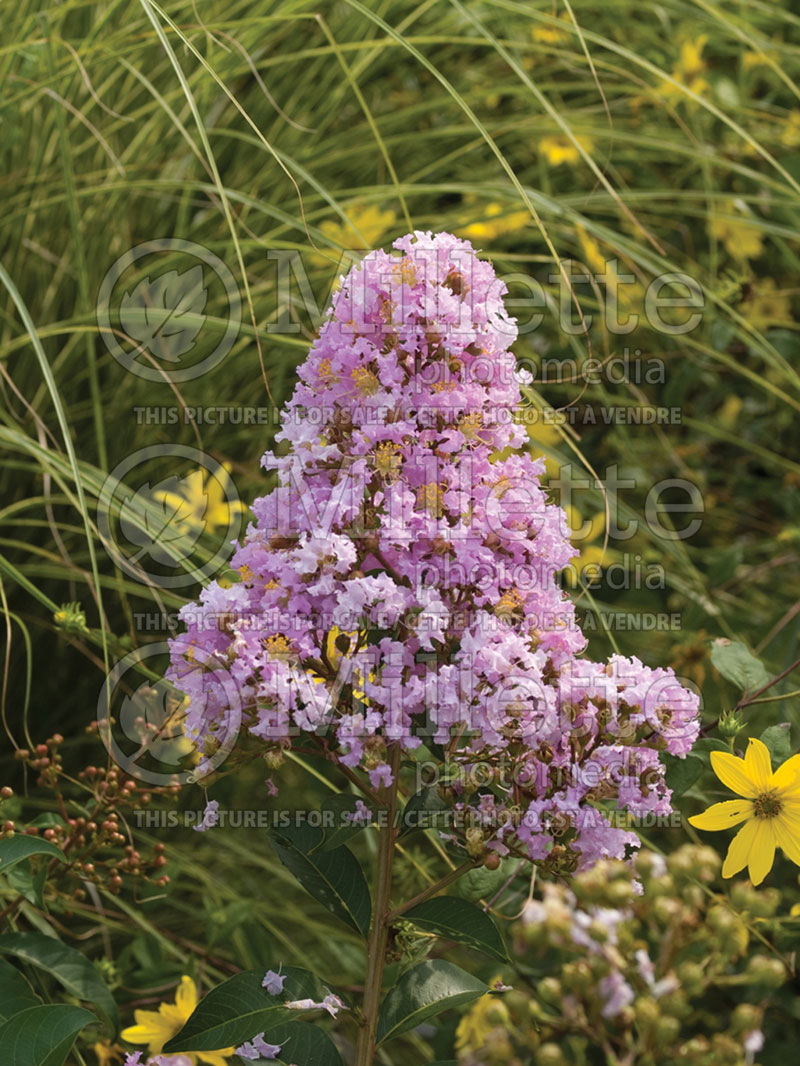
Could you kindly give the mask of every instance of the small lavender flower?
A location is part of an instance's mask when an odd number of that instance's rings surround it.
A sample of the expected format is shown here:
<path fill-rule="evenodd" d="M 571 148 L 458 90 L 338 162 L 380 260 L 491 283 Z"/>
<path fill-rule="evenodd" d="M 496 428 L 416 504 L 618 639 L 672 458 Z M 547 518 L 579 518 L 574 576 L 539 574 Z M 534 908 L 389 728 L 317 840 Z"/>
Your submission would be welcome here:
<path fill-rule="evenodd" d="M 267 1043 L 264 1039 L 264 1031 L 254 1037 L 251 1042 L 246 1042 L 235 1050 L 235 1054 L 244 1059 L 255 1061 L 270 1061 L 276 1059 L 282 1050 L 282 1045 L 275 1045 Z"/>
<path fill-rule="evenodd" d="M 218 812 L 219 806 L 219 802 L 215 800 L 211 800 L 207 802 L 201 822 L 193 827 L 195 831 L 203 832 L 217 825 L 219 821 L 219 816 Z"/>
<path fill-rule="evenodd" d="M 278 973 L 269 969 L 266 974 L 262 982 L 262 987 L 265 988 L 269 995 L 276 996 L 282 993 L 286 976 L 281 974 L 279 969 Z"/>

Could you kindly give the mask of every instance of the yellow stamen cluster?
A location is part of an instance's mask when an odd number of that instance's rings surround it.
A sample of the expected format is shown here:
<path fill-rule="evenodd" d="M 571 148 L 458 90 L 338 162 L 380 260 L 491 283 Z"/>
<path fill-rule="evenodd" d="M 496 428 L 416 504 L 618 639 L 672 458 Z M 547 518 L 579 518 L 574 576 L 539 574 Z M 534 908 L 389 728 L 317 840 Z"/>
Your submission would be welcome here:
<path fill-rule="evenodd" d="M 388 441 L 378 444 L 374 451 L 373 460 L 374 467 L 377 473 L 386 478 L 394 478 L 398 476 L 402 464 L 400 448 L 397 444 Z"/>
<path fill-rule="evenodd" d="M 276 661 L 289 662 L 293 657 L 292 649 L 289 642 L 286 637 L 280 634 L 273 634 L 263 640 L 263 644 L 270 658 Z"/>
<path fill-rule="evenodd" d="M 494 611 L 498 617 L 509 617 L 520 612 L 520 611 L 525 600 L 515 587 L 503 593 L 500 599 L 495 606 Z"/>
<path fill-rule="evenodd" d="M 412 287 L 416 285 L 417 281 L 416 266 L 411 258 L 404 256 L 393 268 L 394 274 L 404 283 Z"/>
<path fill-rule="evenodd" d="M 318 375 L 321 382 L 326 385 L 335 384 L 340 380 L 338 375 L 332 369 L 331 359 L 326 357 L 320 362 L 318 370 Z"/>
<path fill-rule="evenodd" d="M 357 366 L 351 372 L 351 376 L 357 387 L 362 394 L 366 396 L 370 396 L 376 394 L 380 388 L 380 384 L 375 374 L 365 367 Z"/>
<path fill-rule="evenodd" d="M 756 817 L 764 819 L 775 818 L 782 812 L 783 805 L 776 791 L 774 790 L 757 795 L 754 800 L 754 809 Z"/>
<path fill-rule="evenodd" d="M 482 412 L 474 412 L 472 413 L 463 415 L 459 421 L 458 427 L 466 440 L 472 440 L 477 437 L 483 425 Z"/>
<path fill-rule="evenodd" d="M 443 512 L 443 495 L 441 487 L 435 483 L 429 483 L 420 487 L 417 492 L 417 497 L 418 505 L 428 511 L 435 517 L 440 518 Z"/>
<path fill-rule="evenodd" d="M 497 499 L 501 499 L 512 487 L 511 479 L 507 477 L 501 477 L 495 484 L 493 488 L 493 493 Z"/>

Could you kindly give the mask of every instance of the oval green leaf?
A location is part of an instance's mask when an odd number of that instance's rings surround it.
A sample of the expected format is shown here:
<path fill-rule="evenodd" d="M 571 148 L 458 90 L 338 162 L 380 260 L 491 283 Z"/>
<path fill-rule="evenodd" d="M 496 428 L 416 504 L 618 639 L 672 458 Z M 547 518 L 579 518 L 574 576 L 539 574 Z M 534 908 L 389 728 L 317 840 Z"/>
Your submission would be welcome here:
<path fill-rule="evenodd" d="M 0 1063 L 16 1066 L 62 1066 L 79 1032 L 88 1025 L 98 1022 L 95 1015 L 80 1007 L 62 1004 L 33 1006 L 16 1014 L 0 1026 Z"/>
<path fill-rule="evenodd" d="M 368 937 L 371 912 L 371 901 L 368 887 L 361 867 L 354 855 L 345 847 L 305 854 L 286 836 L 274 833 L 272 837 L 273 846 L 280 861 L 288 869 L 307 892 L 331 912 L 364 937 Z"/>
<path fill-rule="evenodd" d="M 0 1024 L 15 1014 L 30 1007 L 40 1005 L 42 1001 L 34 992 L 22 973 L 4 959 L 0 958 Z"/>
<path fill-rule="evenodd" d="M 472 1002 L 491 991 L 487 984 L 456 966 L 443 960 L 428 960 L 406 972 L 386 996 L 380 1008 L 377 1036 L 378 1044 L 397 1036 L 445 1010 Z"/>
<path fill-rule="evenodd" d="M 0 840 L 0 874 L 4 874 L 24 860 L 35 855 L 45 855 L 63 862 L 65 858 L 63 851 L 50 842 L 20 833 L 15 833 L 13 837 Z"/>
<path fill-rule="evenodd" d="M 463 898 L 448 896 L 439 896 L 424 902 L 404 913 L 402 918 L 411 922 L 419 928 L 447 939 L 467 944 L 504 962 L 508 962 L 508 955 L 501 935 L 491 916 L 481 908 Z"/>
<path fill-rule="evenodd" d="M 768 683 L 769 676 L 762 662 L 753 655 L 743 643 L 731 641 L 726 638 L 718 638 L 712 642 L 711 659 L 712 664 L 724 678 L 743 691 L 751 692 Z"/>
<path fill-rule="evenodd" d="M 291 1064 L 291 1066 L 343 1066 L 343 1062 L 338 1050 L 332 1040 L 324 1030 L 309 1023 L 294 1021 L 273 1026 L 264 1031 L 264 1038 L 268 1043 L 281 1046 L 281 1053 L 275 1062 L 279 1064 Z"/>
<path fill-rule="evenodd" d="M 112 996 L 96 968 L 82 953 L 58 940 L 37 932 L 25 932 L 0 936 L 0 954 L 11 955 L 43 970 L 51 975 L 72 995 L 81 1000 L 91 1003 L 108 1022 L 115 1034 L 118 1028 L 117 1009 Z"/>
<path fill-rule="evenodd" d="M 164 1045 L 165 1053 L 212 1051 L 231 1046 L 237 1046 L 270 1026 L 298 1017 L 299 1012 L 285 1008 L 287 1002 L 309 998 L 319 1003 L 330 991 L 321 981 L 307 970 L 290 966 L 281 968 L 285 978 L 283 990 L 278 996 L 272 996 L 261 986 L 267 968 L 237 974 L 210 991 L 197 1006 L 180 1032 Z"/>

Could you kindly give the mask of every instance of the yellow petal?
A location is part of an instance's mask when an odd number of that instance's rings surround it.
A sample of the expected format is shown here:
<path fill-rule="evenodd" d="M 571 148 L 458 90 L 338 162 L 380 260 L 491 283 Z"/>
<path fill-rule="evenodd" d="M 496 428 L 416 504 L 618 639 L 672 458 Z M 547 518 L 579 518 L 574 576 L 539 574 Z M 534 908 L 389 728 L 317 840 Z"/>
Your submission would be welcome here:
<path fill-rule="evenodd" d="M 762 882 L 772 867 L 775 855 L 776 839 L 773 825 L 774 819 L 756 819 L 757 830 L 750 849 L 748 867 L 750 879 L 754 886 Z"/>
<path fill-rule="evenodd" d="M 228 1066 L 227 1057 L 233 1054 L 235 1048 L 228 1048 L 217 1051 L 195 1052 L 194 1054 L 200 1063 L 207 1064 L 207 1066 Z"/>
<path fill-rule="evenodd" d="M 184 975 L 176 992 L 175 1003 L 179 1010 L 184 1020 L 188 1018 L 197 1006 L 198 1000 L 198 995 L 195 983 L 189 976 Z"/>
<path fill-rule="evenodd" d="M 230 479 L 228 473 L 230 468 L 229 464 L 225 463 L 214 473 L 208 472 L 205 478 L 204 489 L 208 500 L 208 504 L 210 511 L 221 505 L 224 500 L 225 490 Z"/>
<path fill-rule="evenodd" d="M 747 865 L 751 847 L 758 827 L 756 818 L 746 822 L 732 840 L 721 872 L 724 878 L 729 878 L 740 872 Z"/>
<path fill-rule="evenodd" d="M 137 1024 L 124 1030 L 121 1035 L 124 1040 L 136 1044 L 147 1044 L 150 1052 L 157 1054 L 162 1050 L 164 1043 L 175 1034 L 176 1030 L 167 1022 L 159 1012 L 136 1010 L 134 1016 Z"/>
<path fill-rule="evenodd" d="M 185 522 L 193 516 L 194 512 L 193 504 L 182 496 L 172 492 L 159 490 L 153 493 L 153 498 L 165 504 L 168 509 L 173 512 L 170 523 L 180 524 Z"/>
<path fill-rule="evenodd" d="M 701 814 L 693 816 L 688 819 L 690 824 L 701 830 L 714 831 L 730 828 L 740 823 L 753 815 L 754 810 L 752 802 L 745 800 L 733 800 L 714 804 Z"/>
<path fill-rule="evenodd" d="M 722 783 L 739 795 L 748 798 L 754 798 L 759 790 L 755 786 L 746 773 L 744 760 L 728 753 L 713 751 L 710 757 L 713 770 Z"/>
<path fill-rule="evenodd" d="M 187 499 L 195 506 L 201 506 L 205 496 L 204 481 L 204 472 L 201 468 L 193 471 L 183 480 L 186 490 Z"/>
<path fill-rule="evenodd" d="M 772 777 L 772 768 L 769 750 L 763 742 L 755 738 L 750 738 L 744 761 L 744 769 L 748 777 L 757 787 L 759 791 L 767 791 Z"/>
<path fill-rule="evenodd" d="M 777 843 L 791 861 L 800 866 L 800 837 L 797 832 L 781 815 L 774 819 L 774 830 Z"/>
<path fill-rule="evenodd" d="M 796 754 L 787 759 L 774 773 L 772 777 L 771 786 L 782 792 L 800 790 L 800 754 Z"/>

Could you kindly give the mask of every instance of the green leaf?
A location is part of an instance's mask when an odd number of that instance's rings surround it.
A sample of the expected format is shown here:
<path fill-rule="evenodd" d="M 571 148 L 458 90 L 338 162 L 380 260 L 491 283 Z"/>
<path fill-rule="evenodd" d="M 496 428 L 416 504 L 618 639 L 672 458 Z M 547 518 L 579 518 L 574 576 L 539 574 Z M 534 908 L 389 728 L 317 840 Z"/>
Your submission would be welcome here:
<path fill-rule="evenodd" d="M 380 1008 L 377 1036 L 378 1044 L 395 1037 L 447 1009 L 472 1002 L 491 991 L 487 984 L 450 963 L 443 960 L 428 960 L 406 972 L 386 996 Z"/>
<path fill-rule="evenodd" d="M 0 959 L 0 1024 L 15 1014 L 32 1006 L 40 1005 L 42 1001 L 34 992 L 22 973 L 4 959 Z"/>
<path fill-rule="evenodd" d="M 500 933 L 492 918 L 481 908 L 462 898 L 451 896 L 439 896 L 424 902 L 404 913 L 402 918 L 411 922 L 419 928 L 436 934 L 447 939 L 464 943 L 503 961 L 508 961 L 508 956 Z"/>
<path fill-rule="evenodd" d="M 48 869 L 46 864 L 42 864 L 34 874 L 28 859 L 16 865 L 8 872 L 7 877 L 9 885 L 26 899 L 40 909 L 44 909 L 43 893 L 45 882 L 47 877 Z"/>
<path fill-rule="evenodd" d="M 274 1062 L 296 1066 L 344 1066 L 338 1050 L 326 1032 L 316 1026 L 306 1022 L 290 1022 L 276 1025 L 264 1031 L 264 1038 L 267 1043 L 281 1046 L 282 1050 L 279 1058 Z"/>
<path fill-rule="evenodd" d="M 400 836 L 422 829 L 434 827 L 444 828 L 446 820 L 442 813 L 449 809 L 448 804 L 442 799 L 436 786 L 429 786 L 421 789 L 408 799 L 402 814 Z"/>
<path fill-rule="evenodd" d="M 15 833 L 13 837 L 0 840 L 0 874 L 5 874 L 16 865 L 29 857 L 42 854 L 65 862 L 64 853 L 51 842 L 21 833 Z"/>
<path fill-rule="evenodd" d="M 500 865 L 497 870 L 490 870 L 484 866 L 477 867 L 469 871 L 455 883 L 452 889 L 457 895 L 472 902 L 491 899 L 509 879 L 520 864 L 519 859 L 509 856 L 502 859 Z"/>
<path fill-rule="evenodd" d="M 781 723 L 769 727 L 762 733 L 760 738 L 769 750 L 774 769 L 791 756 L 792 752 L 791 739 L 791 723 Z"/>
<path fill-rule="evenodd" d="M 237 974 L 210 991 L 197 1006 L 180 1032 L 164 1045 L 164 1052 L 210 1051 L 229 1046 L 237 1046 L 271 1025 L 298 1017 L 298 1012 L 285 1008 L 286 1002 L 310 998 L 319 1003 L 330 991 L 319 979 L 305 969 L 288 966 L 281 969 L 285 979 L 282 993 L 273 997 L 261 986 L 267 968 Z"/>
<path fill-rule="evenodd" d="M 667 786 L 671 789 L 674 796 L 682 795 L 697 781 L 706 768 L 706 762 L 698 756 L 689 754 L 683 759 L 665 752 L 659 756 L 665 767 L 665 778 Z"/>
<path fill-rule="evenodd" d="M 318 848 L 324 842 L 325 834 L 321 826 L 311 825 L 305 822 L 286 826 L 279 826 L 274 829 L 274 833 L 288 840 L 292 846 L 304 854 L 308 854 Z"/>
<path fill-rule="evenodd" d="M 694 743 L 692 750 L 692 755 L 700 757 L 707 753 L 710 756 L 711 751 L 722 751 L 728 753 L 730 752 L 730 747 L 720 739 L 709 737 L 702 737 Z M 710 759 L 706 759 L 707 764 L 710 765 Z"/>
<path fill-rule="evenodd" d="M 288 837 L 274 832 L 272 838 L 273 846 L 280 861 L 289 870 L 308 893 L 330 911 L 366 938 L 369 932 L 371 905 L 369 890 L 360 865 L 354 855 L 345 846 L 329 852 L 319 852 L 307 855 Z"/>
<path fill-rule="evenodd" d="M 91 1003 L 108 1022 L 116 1034 L 118 1027 L 117 1009 L 112 996 L 94 965 L 79 951 L 39 932 L 5 934 L 0 937 L 0 954 L 12 955 L 51 974 L 69 993 L 81 1000 Z"/>
<path fill-rule="evenodd" d="M 80 1007 L 62 1004 L 32 1006 L 16 1014 L 0 1026 L 0 1063 L 16 1066 L 62 1066 L 79 1032 L 88 1025 L 97 1022 L 95 1015 Z"/>
<path fill-rule="evenodd" d="M 766 684 L 769 680 L 769 676 L 761 661 L 754 656 L 744 644 L 730 641 L 726 638 L 718 638 L 712 642 L 711 659 L 712 664 L 725 679 L 729 681 L 742 691 L 751 692 Z"/>

